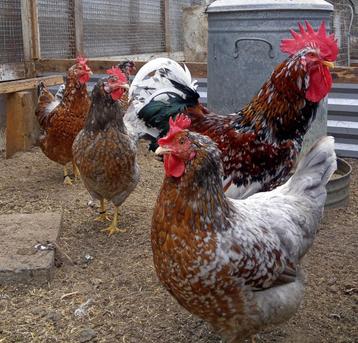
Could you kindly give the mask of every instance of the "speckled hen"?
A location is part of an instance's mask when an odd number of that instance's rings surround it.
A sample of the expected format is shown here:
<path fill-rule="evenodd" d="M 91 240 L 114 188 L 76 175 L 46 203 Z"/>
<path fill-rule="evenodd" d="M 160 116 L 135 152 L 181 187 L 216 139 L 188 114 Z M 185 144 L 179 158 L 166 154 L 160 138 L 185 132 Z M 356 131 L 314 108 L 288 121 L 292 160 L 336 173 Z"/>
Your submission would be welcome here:
<path fill-rule="evenodd" d="M 108 228 L 104 229 L 109 235 L 126 230 L 118 228 L 118 208 L 135 188 L 139 180 L 139 169 L 136 154 L 137 150 L 135 142 L 129 135 L 123 122 L 124 113 L 119 101 L 128 86 L 126 76 L 117 68 L 113 68 L 107 72 L 111 75 L 106 79 L 100 80 L 95 86 L 92 92 L 92 104 L 84 128 L 78 135 L 73 144 L 73 153 L 75 162 L 79 169 L 83 181 L 91 196 L 101 202 L 101 212 L 97 220 L 102 221 L 107 221 L 104 199 L 110 201 L 115 205 L 115 211 L 112 223 Z"/>
<path fill-rule="evenodd" d="M 238 112 L 231 115 L 222 115 L 211 112 L 199 103 L 199 94 L 196 90 L 196 82 L 192 80 L 189 70 L 184 65 L 184 69 L 173 60 L 160 58 L 150 61 L 140 69 L 133 81 L 129 93 L 134 102 L 126 114 L 125 121 L 137 134 L 147 133 L 153 137 L 151 148 L 157 147 L 157 138 L 165 135 L 169 128 L 168 119 L 179 113 L 185 113 L 191 120 L 190 130 L 207 135 L 217 143 L 222 154 L 225 190 L 228 195 L 234 198 L 244 198 L 259 191 L 269 190 L 282 183 L 287 177 L 295 163 L 296 158 L 302 147 L 303 138 L 315 116 L 319 103 L 328 93 L 332 84 L 332 79 L 329 71 L 337 57 L 338 47 L 333 35 L 326 35 L 324 22 L 316 33 L 307 22 L 307 32 L 300 24 L 300 34 L 292 31 L 293 39 L 283 39 L 280 50 L 291 55 L 277 67 L 251 102 Z M 239 90 L 246 85 L 235 85 Z M 154 72 L 154 76 L 149 76 Z"/>
<path fill-rule="evenodd" d="M 334 151 L 334 141 L 332 137 L 326 137 L 317 142 L 299 163 L 294 175 L 283 185 L 272 191 L 259 193 L 242 200 L 230 199 L 225 195 L 221 179 L 222 173 L 221 154 L 216 144 L 208 137 L 185 130 L 190 124 L 189 118 L 177 117 L 176 122 L 171 121 L 171 127 L 167 136 L 159 140 L 159 147 L 155 153 L 164 155 L 165 178 L 153 213 L 151 237 L 155 268 L 160 281 L 183 307 L 211 324 L 219 334 L 229 342 L 240 342 L 268 325 L 281 323 L 289 318 L 296 312 L 303 297 L 304 286 L 300 262 L 313 243 L 323 211 L 326 195 L 325 186 L 336 168 L 336 157 Z"/>
<path fill-rule="evenodd" d="M 87 114 L 90 107 L 90 99 L 88 94 L 86 85 L 90 78 L 91 71 L 87 64 L 87 60 L 79 57 L 74 65 L 68 70 L 66 82 L 65 86 L 60 88 L 59 92 L 54 97 L 42 82 L 38 87 L 38 91 L 39 95 L 36 113 L 42 132 L 40 139 L 40 146 L 44 154 L 50 159 L 64 166 L 64 184 L 72 184 L 71 180 L 68 175 L 66 166 L 69 162 L 73 162 L 72 149 L 72 145 L 75 138 L 84 125 Z M 74 170 L 76 176 L 78 173 L 74 164 Z"/>

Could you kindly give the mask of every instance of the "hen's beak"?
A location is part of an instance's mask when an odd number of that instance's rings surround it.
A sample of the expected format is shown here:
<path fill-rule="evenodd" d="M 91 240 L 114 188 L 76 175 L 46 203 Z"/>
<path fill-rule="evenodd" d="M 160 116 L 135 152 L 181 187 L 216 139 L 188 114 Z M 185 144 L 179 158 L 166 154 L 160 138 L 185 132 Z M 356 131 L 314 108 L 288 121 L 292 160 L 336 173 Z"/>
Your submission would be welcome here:
<path fill-rule="evenodd" d="M 167 154 L 171 152 L 171 149 L 159 146 L 156 150 L 155 153 L 157 155 L 162 155 Z"/>
<path fill-rule="evenodd" d="M 326 66 L 331 69 L 333 69 L 335 65 L 333 62 L 327 61 L 323 61 L 322 63 Z"/>
<path fill-rule="evenodd" d="M 127 90 L 129 90 L 129 84 L 124 84 L 120 86 L 122 87 L 120 88 L 123 88 Z"/>

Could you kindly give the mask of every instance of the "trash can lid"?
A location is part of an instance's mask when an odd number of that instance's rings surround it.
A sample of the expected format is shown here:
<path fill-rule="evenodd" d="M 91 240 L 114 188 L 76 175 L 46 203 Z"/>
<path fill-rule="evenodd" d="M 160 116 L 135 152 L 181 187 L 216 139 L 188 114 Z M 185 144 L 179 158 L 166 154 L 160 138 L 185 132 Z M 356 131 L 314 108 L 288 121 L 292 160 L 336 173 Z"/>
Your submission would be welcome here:
<path fill-rule="evenodd" d="M 322 10 L 333 11 L 334 9 L 333 5 L 326 1 L 322 0 L 254 0 L 256 1 L 248 0 L 216 0 L 208 7 L 207 12 L 211 13 L 216 12 L 248 11 L 263 10 Z"/>

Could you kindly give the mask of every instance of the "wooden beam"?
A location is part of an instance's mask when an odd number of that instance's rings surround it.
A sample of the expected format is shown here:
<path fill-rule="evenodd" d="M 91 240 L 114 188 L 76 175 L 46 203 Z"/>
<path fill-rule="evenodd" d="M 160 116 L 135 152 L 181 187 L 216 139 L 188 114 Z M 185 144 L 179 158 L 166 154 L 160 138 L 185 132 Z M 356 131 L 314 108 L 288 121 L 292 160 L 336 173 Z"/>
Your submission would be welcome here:
<path fill-rule="evenodd" d="M 83 23 L 83 5 L 82 0 L 74 0 L 74 13 L 75 35 L 75 44 L 76 50 L 75 52 L 76 56 L 80 56 L 78 55 L 84 56 L 84 44 Z"/>
<path fill-rule="evenodd" d="M 34 92 L 30 91 L 22 92 L 7 94 L 6 109 L 7 114 L 6 133 L 6 158 L 10 157 L 17 152 L 28 150 L 37 141 L 39 133 L 39 127 L 35 113 L 35 99 Z"/>
<path fill-rule="evenodd" d="M 332 77 L 334 82 L 339 83 L 358 83 L 358 67 L 335 67 L 332 72 Z"/>
<path fill-rule="evenodd" d="M 63 83 L 63 77 L 60 75 L 56 75 L 54 76 L 47 76 L 28 79 L 14 81 L 2 82 L 0 84 L 0 94 L 4 94 L 17 92 L 36 88 L 39 82 L 43 81 L 47 86 L 58 85 Z"/>
<path fill-rule="evenodd" d="M 55 60 L 43 59 L 35 62 L 36 70 L 38 74 L 50 72 L 60 72 L 64 73 L 75 63 L 75 59 L 59 59 Z M 88 65 L 91 69 L 93 73 L 103 73 L 114 65 L 121 63 L 124 60 L 113 60 L 115 59 L 107 60 L 100 60 L 96 59 L 94 60 L 88 59 Z M 207 64 L 205 63 L 187 62 L 189 63 L 185 63 L 191 72 L 193 77 L 199 78 L 200 77 L 204 78 L 207 77 Z M 138 71 L 147 61 L 135 61 L 136 67 Z"/>

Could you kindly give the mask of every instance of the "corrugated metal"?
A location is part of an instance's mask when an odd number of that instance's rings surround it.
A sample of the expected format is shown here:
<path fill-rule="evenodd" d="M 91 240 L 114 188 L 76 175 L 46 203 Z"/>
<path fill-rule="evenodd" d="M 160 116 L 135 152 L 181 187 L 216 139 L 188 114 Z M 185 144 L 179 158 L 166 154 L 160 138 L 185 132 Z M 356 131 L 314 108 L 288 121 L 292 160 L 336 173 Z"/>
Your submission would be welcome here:
<path fill-rule="evenodd" d="M 163 2 L 160 0 L 149 0 L 145 1 L 135 0 L 124 0 L 120 1 L 112 0 L 84 0 L 83 3 L 84 46 L 85 54 L 92 57 L 107 56 L 155 52 L 165 51 L 164 19 L 163 12 Z"/>
<path fill-rule="evenodd" d="M 1 0 L 0 5 L 0 63 L 19 62 L 23 61 L 24 57 L 22 34 L 21 11 L 21 0 Z"/>
<path fill-rule="evenodd" d="M 70 58 L 74 56 L 75 50 L 74 22 L 73 9 L 73 4 L 71 0 L 38 0 L 39 29 L 40 33 L 41 57 L 44 58 Z"/>

